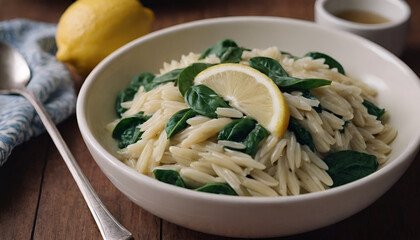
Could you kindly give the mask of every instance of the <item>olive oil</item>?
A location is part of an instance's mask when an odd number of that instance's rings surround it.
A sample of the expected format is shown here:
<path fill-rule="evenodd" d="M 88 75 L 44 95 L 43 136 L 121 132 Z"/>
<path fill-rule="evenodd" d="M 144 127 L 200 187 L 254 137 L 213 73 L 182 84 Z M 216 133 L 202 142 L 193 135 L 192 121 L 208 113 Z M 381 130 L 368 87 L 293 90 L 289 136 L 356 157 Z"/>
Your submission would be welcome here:
<path fill-rule="evenodd" d="M 368 11 L 360 10 L 346 10 L 335 13 L 334 15 L 345 20 L 358 23 L 369 24 L 377 24 L 386 23 L 390 21 L 390 20 L 376 13 Z"/>

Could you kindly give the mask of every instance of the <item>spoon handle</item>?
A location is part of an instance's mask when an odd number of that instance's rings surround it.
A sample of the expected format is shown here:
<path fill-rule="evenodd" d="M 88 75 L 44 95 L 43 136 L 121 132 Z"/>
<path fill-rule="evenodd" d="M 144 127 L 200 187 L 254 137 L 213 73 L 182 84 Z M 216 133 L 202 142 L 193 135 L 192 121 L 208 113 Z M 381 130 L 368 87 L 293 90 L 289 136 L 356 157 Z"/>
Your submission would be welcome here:
<path fill-rule="evenodd" d="M 133 239 L 131 233 L 126 229 L 114 218 L 101 201 L 87 178 L 83 173 L 55 125 L 50 118 L 39 99 L 31 92 L 25 88 L 16 90 L 17 93 L 27 98 L 34 107 L 45 127 L 63 158 L 82 194 L 97 224 L 104 240 Z"/>

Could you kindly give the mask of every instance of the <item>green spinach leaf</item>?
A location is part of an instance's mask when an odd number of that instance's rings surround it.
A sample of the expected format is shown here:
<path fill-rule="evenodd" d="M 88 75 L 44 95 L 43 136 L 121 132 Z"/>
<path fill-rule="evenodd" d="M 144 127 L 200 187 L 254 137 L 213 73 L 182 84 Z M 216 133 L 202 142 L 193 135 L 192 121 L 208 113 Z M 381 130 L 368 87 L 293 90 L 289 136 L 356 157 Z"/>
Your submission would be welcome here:
<path fill-rule="evenodd" d="M 223 52 L 226 48 L 233 47 L 238 47 L 237 43 L 234 41 L 230 39 L 225 39 L 208 48 L 202 53 L 199 59 L 203 59 L 208 56 L 212 54 L 214 54 L 218 55 L 218 54 Z"/>
<path fill-rule="evenodd" d="M 121 117 L 124 112 L 128 110 L 127 109 L 122 107 L 121 104 L 121 103 L 129 101 L 131 101 L 134 97 L 137 91 L 135 89 L 131 88 L 125 88 L 120 91 L 116 99 L 115 108 L 116 112 L 118 117 Z"/>
<path fill-rule="evenodd" d="M 140 87 L 140 86 L 144 86 L 146 92 L 147 91 L 151 89 L 152 89 L 152 82 L 155 76 L 151 73 L 150 72 L 147 72 L 140 74 L 133 78 L 127 88 L 121 90 L 118 95 L 116 100 L 115 109 L 118 117 L 121 117 L 122 115 L 127 109 L 122 107 L 121 103 L 129 101 L 131 101 L 134 97 Z"/>
<path fill-rule="evenodd" d="M 146 72 L 141 74 L 140 74 L 133 78 L 131 82 L 129 87 L 134 89 L 137 91 L 142 86 L 144 87 L 145 91 L 151 91 L 149 90 L 153 89 L 153 81 L 155 77 L 154 73 Z"/>
<path fill-rule="evenodd" d="M 328 65 L 330 69 L 335 68 L 337 68 L 338 72 L 344 75 L 345 75 L 345 73 L 344 69 L 340 63 L 336 60 L 330 56 L 326 54 L 319 52 L 309 52 L 305 54 L 305 56 L 310 57 L 314 59 L 325 59 L 325 61 L 324 63 Z"/>
<path fill-rule="evenodd" d="M 198 63 L 194 63 L 182 70 L 179 75 L 177 83 L 178 85 L 179 91 L 181 92 L 182 96 L 184 96 L 186 91 L 193 86 L 194 86 L 194 78 L 202 71 L 216 64 Z"/>
<path fill-rule="evenodd" d="M 249 49 L 242 48 L 237 45 L 236 42 L 230 39 L 226 39 L 219 42 L 205 50 L 202 54 L 199 59 L 203 59 L 208 56 L 212 54 L 214 54 L 220 59 L 221 63 L 239 63 L 241 60 L 242 53 L 247 50 Z"/>
<path fill-rule="evenodd" d="M 312 151 L 315 151 L 315 147 L 311 133 L 302 126 L 295 118 L 291 117 L 290 117 L 288 129 L 294 133 L 298 142 L 303 145 L 307 145 Z"/>
<path fill-rule="evenodd" d="M 135 127 L 131 128 L 126 129 L 121 136 L 120 140 L 118 143 L 118 147 L 120 148 L 124 148 L 131 144 L 132 144 L 138 141 L 141 137 L 143 133 L 139 128 Z"/>
<path fill-rule="evenodd" d="M 157 85 L 158 84 L 162 84 L 170 82 L 174 82 L 176 83 L 178 79 L 180 74 L 183 70 L 183 68 L 178 68 L 180 69 L 175 69 L 159 76 L 155 77 L 154 81 L 153 79 L 153 84 Z"/>
<path fill-rule="evenodd" d="M 329 168 L 327 172 L 331 177 L 334 183 L 333 183 L 332 187 L 335 187 L 349 183 L 364 177 L 376 171 L 378 166 L 376 156 L 365 153 L 360 152 L 351 150 L 346 150 L 332 153 L 325 157 L 324 161 L 328 166 Z"/>
<path fill-rule="evenodd" d="M 289 77 L 289 75 L 281 65 L 279 62 L 271 58 L 265 57 L 254 57 L 250 59 L 249 60 L 249 65 L 254 68 L 263 73 L 272 79 L 274 79 L 271 77 Z"/>
<path fill-rule="evenodd" d="M 302 90 L 301 93 L 302 91 L 302 96 L 309 99 L 314 100 L 319 100 L 308 90 Z"/>
<path fill-rule="evenodd" d="M 295 56 L 289 52 L 284 51 L 280 51 L 281 54 L 283 55 L 290 56 L 288 57 L 295 59 L 293 60 L 297 60 L 301 58 L 296 56 Z"/>
<path fill-rule="evenodd" d="M 303 79 L 292 77 L 281 77 L 273 76 L 272 79 L 277 86 L 283 91 L 287 91 L 302 90 L 308 90 L 331 84 L 330 80 L 321 79 L 317 79 L 313 78 Z"/>
<path fill-rule="evenodd" d="M 194 110 L 187 108 L 189 109 L 184 109 L 179 111 L 173 115 L 171 117 L 167 122 L 165 126 L 165 130 L 167 134 L 167 138 L 169 139 L 174 135 L 186 127 L 187 127 L 187 120 L 197 115 L 197 114 Z"/>
<path fill-rule="evenodd" d="M 209 183 L 201 187 L 194 189 L 197 191 L 210 193 L 228 195 L 232 195 L 237 196 L 237 194 L 228 184 L 222 183 Z"/>
<path fill-rule="evenodd" d="M 179 173 L 177 171 L 168 169 L 155 169 L 153 172 L 156 179 L 162 182 L 176 186 L 184 188 L 189 188 L 184 182 L 181 177 Z M 209 183 L 205 185 L 198 188 L 192 189 L 193 190 L 203 192 L 218 194 L 229 195 L 233 195 L 237 196 L 236 192 L 227 184 L 223 183 Z"/>
<path fill-rule="evenodd" d="M 318 101 L 320 100 L 316 98 L 310 91 L 311 90 L 301 90 L 302 94 L 303 97 L 313 100 L 318 100 Z M 314 108 L 314 109 L 317 113 L 321 113 L 323 109 L 321 105 L 320 104 L 317 106 L 312 107 Z"/>
<path fill-rule="evenodd" d="M 218 95 L 211 89 L 204 85 L 195 85 L 187 90 L 184 95 L 184 99 L 187 105 L 193 110 L 199 114 L 205 116 L 212 118 L 217 118 L 216 111 L 218 107 L 224 108 L 228 108 L 229 106 L 223 99 L 223 98 Z"/>
<path fill-rule="evenodd" d="M 256 123 L 256 121 L 250 118 L 240 118 L 242 119 L 237 119 L 233 120 L 223 128 L 220 132 L 218 136 L 218 140 L 224 140 L 237 142 L 241 142 L 245 140 L 245 139 L 249 134 L 255 127 Z"/>
<path fill-rule="evenodd" d="M 138 126 L 146 121 L 151 117 L 143 114 L 143 112 L 141 112 L 133 116 L 125 118 L 119 121 L 119 122 L 114 129 L 112 135 L 112 137 L 118 140 L 118 147 L 120 148 L 124 148 L 131 144 L 135 143 L 136 142 L 140 139 L 142 134 L 143 134 L 138 127 Z"/>
<path fill-rule="evenodd" d="M 279 62 L 271 58 L 265 57 L 254 57 L 249 60 L 250 66 L 256 69 L 265 74 L 272 79 L 275 84 L 283 91 L 303 90 L 307 90 L 327 85 L 331 84 L 331 80 L 319 79 L 302 79 L 289 76 L 289 75 L 280 64 Z"/>
<path fill-rule="evenodd" d="M 238 47 L 227 47 L 224 52 L 219 56 L 221 63 L 238 63 L 240 62 L 242 58 L 242 54 L 245 49 Z"/>
<path fill-rule="evenodd" d="M 263 139 L 269 135 L 268 131 L 254 120 L 255 119 L 244 117 L 246 118 L 236 119 L 225 126 L 221 131 L 218 136 L 218 140 L 224 140 L 236 142 L 241 143 L 245 145 L 245 149 L 241 150 L 234 149 L 234 150 L 243 152 L 249 155 L 254 156 L 257 150 L 260 143 Z"/>
<path fill-rule="evenodd" d="M 186 188 L 186 186 L 180 175 L 177 171 L 168 169 L 155 169 L 153 172 L 156 179 L 162 182 L 177 186 L 181 187 Z"/>
<path fill-rule="evenodd" d="M 371 102 L 367 100 L 364 100 L 362 104 L 367 108 L 368 113 L 377 117 L 377 119 L 378 121 L 383 114 L 384 116 L 385 110 L 386 109 L 382 109 L 377 106 Z"/>
<path fill-rule="evenodd" d="M 243 142 L 245 144 L 246 148 L 244 152 L 249 155 L 252 156 L 254 156 L 257 151 L 258 147 L 260 142 L 269 135 L 268 131 L 263 127 L 259 124 L 257 124 L 254 129 L 250 132 Z"/>

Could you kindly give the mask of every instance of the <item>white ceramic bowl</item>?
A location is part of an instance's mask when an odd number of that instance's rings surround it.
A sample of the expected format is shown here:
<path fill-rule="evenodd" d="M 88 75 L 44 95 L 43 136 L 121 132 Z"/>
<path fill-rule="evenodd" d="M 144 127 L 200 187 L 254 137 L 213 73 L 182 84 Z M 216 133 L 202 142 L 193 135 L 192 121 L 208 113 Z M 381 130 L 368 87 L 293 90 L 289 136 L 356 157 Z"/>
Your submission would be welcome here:
<path fill-rule="evenodd" d="M 237 237 L 265 237 L 289 235 L 316 229 L 339 221 L 361 210 L 376 200 L 395 183 L 408 167 L 419 148 L 420 136 L 420 110 L 418 106 L 420 95 L 419 79 L 404 63 L 382 48 L 359 37 L 342 32 L 336 32 L 309 22 L 271 17 L 228 17 L 230 18 L 211 19 L 183 24 L 151 33 L 124 46 L 112 54 L 97 66 L 87 78 L 80 91 L 77 106 L 77 118 L 82 135 L 97 164 L 116 187 L 134 202 L 146 210 L 159 217 L 188 228 L 212 234 Z M 118 91 L 127 86 L 132 77 L 144 71 L 157 72 L 164 62 L 179 58 L 184 53 L 204 51 L 207 47 L 225 38 L 232 38 L 240 45 L 249 48 L 261 48 L 275 46 L 299 56 L 311 50 L 324 52 L 331 55 L 343 64 L 346 72 L 367 82 L 379 91 L 378 100 L 390 113 L 390 124 L 398 129 L 399 135 L 392 145 L 393 149 L 389 162 L 376 172 L 360 180 L 329 190 L 297 196 L 279 197 L 274 198 L 225 196 L 191 191 L 163 183 L 138 173 L 115 158 L 113 154 L 117 148 L 115 143 L 104 126 L 115 118 L 114 104 Z"/>

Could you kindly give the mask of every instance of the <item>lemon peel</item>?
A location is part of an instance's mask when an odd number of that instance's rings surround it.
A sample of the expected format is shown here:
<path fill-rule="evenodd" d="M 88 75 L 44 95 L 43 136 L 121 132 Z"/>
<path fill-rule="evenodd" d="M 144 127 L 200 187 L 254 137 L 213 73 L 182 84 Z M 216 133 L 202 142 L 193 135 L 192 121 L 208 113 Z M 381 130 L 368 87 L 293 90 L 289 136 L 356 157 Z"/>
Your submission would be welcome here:
<path fill-rule="evenodd" d="M 56 39 L 58 50 L 56 54 L 57 59 L 67 64 L 77 73 L 84 76 L 88 75 L 93 68 L 102 60 L 112 52 L 123 45 L 137 38 L 150 32 L 150 28 L 155 16 L 152 11 L 144 6 L 137 0 L 78 0 L 68 7 L 61 17 L 57 27 Z"/>

